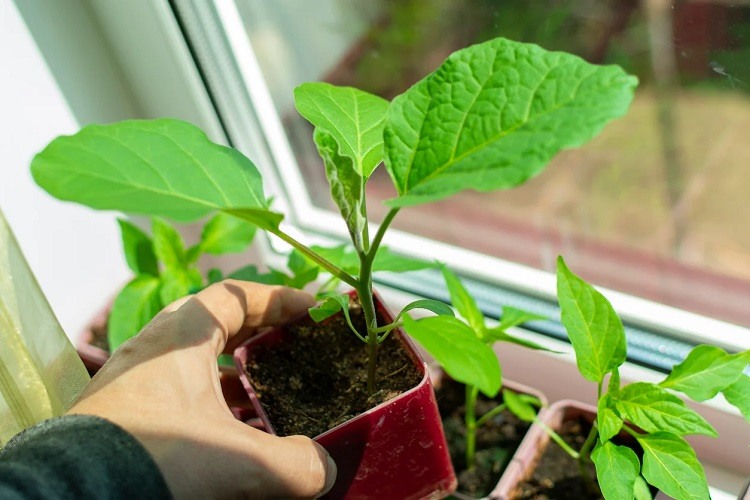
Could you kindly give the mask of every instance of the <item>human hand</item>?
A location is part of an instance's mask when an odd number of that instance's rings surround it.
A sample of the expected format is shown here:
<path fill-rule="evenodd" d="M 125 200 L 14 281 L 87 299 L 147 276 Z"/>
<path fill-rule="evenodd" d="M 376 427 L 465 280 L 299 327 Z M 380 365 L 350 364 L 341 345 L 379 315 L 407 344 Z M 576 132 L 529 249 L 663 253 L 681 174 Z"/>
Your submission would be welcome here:
<path fill-rule="evenodd" d="M 68 413 L 97 415 L 118 424 L 137 438 L 154 458 L 175 498 L 223 498 L 314 497 L 324 494 L 333 486 L 337 468 L 326 451 L 311 439 L 301 436 L 277 437 L 248 426 L 233 417 L 222 395 L 216 360 L 220 353 L 233 349 L 258 328 L 280 324 L 301 313 L 314 304 L 313 297 L 303 291 L 231 280 L 212 285 L 195 295 L 180 300 L 161 311 L 140 333 L 115 352 Z"/>

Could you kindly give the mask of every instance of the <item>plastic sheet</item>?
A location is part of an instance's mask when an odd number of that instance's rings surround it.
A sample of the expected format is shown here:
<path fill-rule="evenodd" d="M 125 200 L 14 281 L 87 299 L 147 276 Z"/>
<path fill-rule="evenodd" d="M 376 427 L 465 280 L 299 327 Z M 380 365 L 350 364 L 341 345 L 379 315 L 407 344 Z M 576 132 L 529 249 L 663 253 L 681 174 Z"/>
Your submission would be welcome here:
<path fill-rule="evenodd" d="M 64 333 L 25 260 L 15 239 L 4 217 L 0 211 L 0 447 L 16 433 L 42 420 L 60 415 L 70 406 L 89 381 L 89 377 L 75 350 Z"/>

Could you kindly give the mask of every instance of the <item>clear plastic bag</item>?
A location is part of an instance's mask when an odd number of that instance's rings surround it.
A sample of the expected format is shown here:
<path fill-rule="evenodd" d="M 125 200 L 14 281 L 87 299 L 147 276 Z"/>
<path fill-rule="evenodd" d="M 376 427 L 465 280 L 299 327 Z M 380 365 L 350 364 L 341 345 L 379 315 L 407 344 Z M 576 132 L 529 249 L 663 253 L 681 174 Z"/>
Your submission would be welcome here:
<path fill-rule="evenodd" d="M 4 217 L 0 211 L 0 446 L 7 442 L 13 435 L 42 420 L 60 415 L 70 407 L 89 381 L 89 377 L 74 348 L 63 331 L 26 262 L 14 237 Z"/>

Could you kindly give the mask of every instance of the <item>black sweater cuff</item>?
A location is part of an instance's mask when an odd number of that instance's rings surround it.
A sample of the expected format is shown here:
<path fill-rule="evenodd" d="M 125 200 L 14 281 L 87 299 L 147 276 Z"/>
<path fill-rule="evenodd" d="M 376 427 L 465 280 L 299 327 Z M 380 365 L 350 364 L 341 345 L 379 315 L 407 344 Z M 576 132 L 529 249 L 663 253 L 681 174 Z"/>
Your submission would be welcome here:
<path fill-rule="evenodd" d="M 118 426 L 102 418 L 85 415 L 71 415 L 45 421 L 18 434 L 0 450 L 0 499 L 100 499 L 114 500 L 138 498 L 149 499 L 168 499 L 172 498 L 166 483 L 157 465 L 144 447 L 134 437 Z"/>

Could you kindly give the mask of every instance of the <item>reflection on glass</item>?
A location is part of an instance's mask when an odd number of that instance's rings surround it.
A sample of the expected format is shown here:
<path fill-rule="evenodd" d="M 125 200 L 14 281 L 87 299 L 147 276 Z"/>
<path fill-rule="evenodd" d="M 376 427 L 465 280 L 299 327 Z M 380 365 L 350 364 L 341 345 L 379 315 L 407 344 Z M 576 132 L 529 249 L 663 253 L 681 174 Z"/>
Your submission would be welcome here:
<path fill-rule="evenodd" d="M 495 0 L 382 0 L 374 1 L 238 0 L 249 34 L 316 205 L 332 207 L 321 164 L 311 139 L 309 125 L 294 112 L 291 89 L 303 81 L 318 80 L 358 87 L 391 99 L 433 69 L 453 50 L 498 36 L 537 43 L 548 49 L 570 51 L 594 63 L 619 64 L 642 80 L 630 115 L 608 126 L 602 135 L 584 148 L 563 152 L 545 173 L 518 190 L 488 194 L 468 192 L 440 203 L 409 209 L 398 216 L 395 227 L 541 269 L 554 270 L 554 257 L 561 252 L 573 267 L 597 284 L 739 324 L 750 325 L 750 205 L 746 200 L 750 187 L 750 142 L 745 137 L 750 129 L 750 4 L 730 1 L 612 0 L 532 0 L 520 3 Z M 377 201 L 394 195 L 385 170 L 380 168 L 368 185 L 371 214 L 384 213 Z"/>

